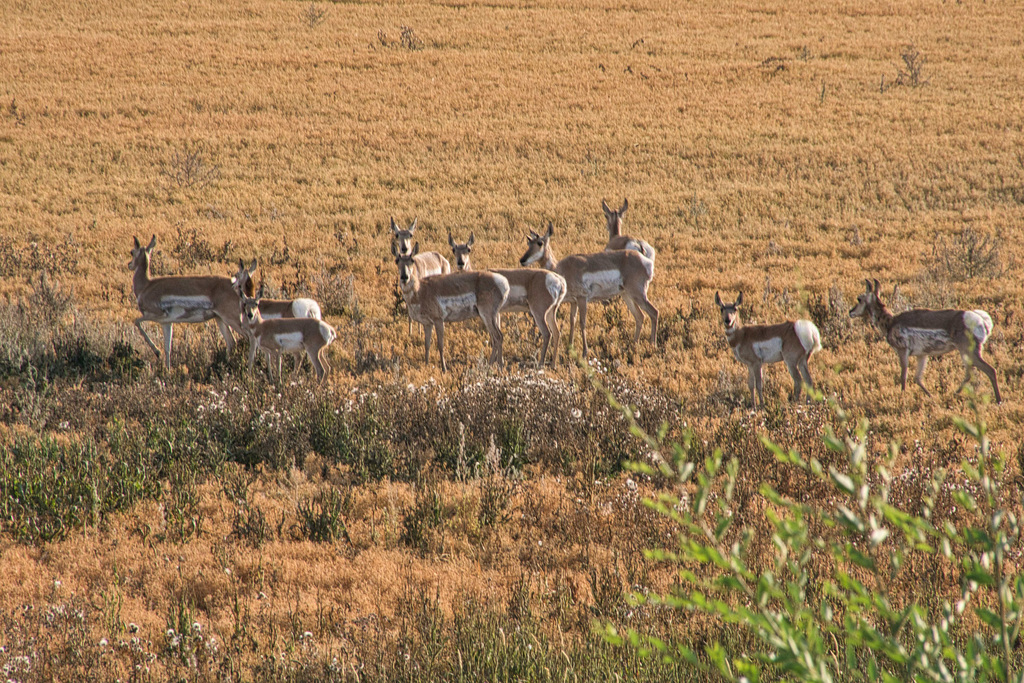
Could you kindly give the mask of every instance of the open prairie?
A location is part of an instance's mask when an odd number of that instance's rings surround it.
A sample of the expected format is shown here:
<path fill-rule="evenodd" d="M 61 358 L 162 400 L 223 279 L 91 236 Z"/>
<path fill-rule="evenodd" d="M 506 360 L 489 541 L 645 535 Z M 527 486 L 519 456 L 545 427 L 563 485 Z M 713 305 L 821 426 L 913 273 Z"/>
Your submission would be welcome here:
<path fill-rule="evenodd" d="M 818 388 L 855 418 L 868 418 L 875 457 L 897 440 L 898 498 L 913 506 L 936 468 L 956 466 L 974 453 L 952 422 L 969 411 L 956 352 L 928 365 L 929 398 L 913 382 L 901 393 L 897 358 L 876 330 L 847 314 L 871 277 L 895 312 L 915 307 L 985 309 L 995 323 L 985 354 L 998 376 L 1004 403 L 984 408 L 993 441 L 1017 476 L 1024 456 L 1022 226 L 1024 222 L 1024 47 L 1018 6 L 1011 2 L 677 2 L 648 0 L 371 3 L 255 1 L 45 2 L 0 2 L 0 625 L 0 663 L 11 680 L 72 680 L 88 669 L 124 679 L 595 679 L 661 679 L 685 674 L 606 646 L 590 631 L 596 618 L 700 643 L 722 629 L 668 610 L 629 608 L 623 591 L 665 590 L 674 571 L 644 559 L 642 549 L 672 544 L 672 525 L 639 502 L 664 485 L 626 472 L 622 463 L 648 453 L 567 352 L 568 306 L 561 307 L 562 365 L 537 372 L 533 327 L 524 314 L 505 314 L 505 368 L 488 369 L 486 335 L 479 322 L 448 327 L 448 374 L 423 362 L 423 333 L 409 334 L 390 249 L 390 217 L 405 227 L 417 217 L 419 247 L 451 257 L 446 238 L 475 236 L 474 266 L 512 268 L 526 249 L 526 234 L 553 226 L 556 255 L 601 251 L 608 240 L 601 205 L 630 201 L 623 228 L 658 249 L 650 298 L 661 314 L 657 345 L 632 343 L 633 322 L 621 301 L 589 308 L 590 369 L 653 432 L 664 422 L 670 441 L 691 433 L 695 460 L 717 449 L 740 461 L 738 521 L 764 531 L 762 481 L 799 498 L 819 491 L 779 467 L 757 436 L 829 459 L 820 437 L 827 426 L 844 429 L 827 406 L 789 404 L 790 379 L 782 364 L 766 368 L 766 411 L 751 413 L 745 370 L 727 347 L 714 295 L 744 295 L 743 321 L 763 324 L 808 317 L 821 329 L 823 348 L 809 363 Z M 233 275 L 239 259 L 257 258 L 269 293 L 316 298 L 339 337 L 328 352 L 334 371 L 324 388 L 305 375 L 280 387 L 247 373 L 244 350 L 228 356 L 215 326 L 177 325 L 173 370 L 164 372 L 131 323 L 138 315 L 127 266 L 133 239 L 157 236 L 153 273 Z M 896 589 L 905 596 L 954 592 L 934 565 L 902 573 Z M 993 395 L 985 376 L 974 372 L 976 394 Z M 948 491 L 939 510 L 957 519 Z"/>

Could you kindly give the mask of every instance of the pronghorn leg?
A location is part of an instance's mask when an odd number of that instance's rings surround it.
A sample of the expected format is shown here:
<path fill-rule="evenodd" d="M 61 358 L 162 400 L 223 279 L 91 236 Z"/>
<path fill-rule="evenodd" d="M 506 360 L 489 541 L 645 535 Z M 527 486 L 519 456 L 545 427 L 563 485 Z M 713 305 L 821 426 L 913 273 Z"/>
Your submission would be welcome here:
<path fill-rule="evenodd" d="M 437 335 L 437 344 L 439 353 L 442 372 L 447 372 L 445 355 L 444 334 L 444 325 L 443 321 L 439 321 L 434 325 Z"/>
<path fill-rule="evenodd" d="M 808 361 L 808 356 L 803 356 L 798 363 L 798 368 L 803 378 L 804 383 L 810 388 L 813 389 L 814 385 L 813 381 L 809 372 Z"/>
<path fill-rule="evenodd" d="M 639 343 L 639 340 L 643 325 L 644 317 L 637 304 L 629 295 L 623 297 L 627 308 L 634 318 L 635 320 L 635 326 L 634 345 Z"/>
<path fill-rule="evenodd" d="M 173 336 L 173 325 L 170 323 L 164 323 L 162 324 L 165 353 L 165 365 L 169 370 L 171 367 L 171 352 Z"/>
<path fill-rule="evenodd" d="M 989 379 L 993 388 L 997 403 L 1001 403 L 1001 397 L 994 368 L 981 357 L 981 347 L 975 349 L 974 353 L 974 357 L 972 365 L 976 365 Z"/>
<path fill-rule="evenodd" d="M 316 350 L 309 348 L 306 349 L 306 353 L 315 371 L 318 381 L 322 382 L 328 371 L 329 366 L 325 367 L 326 363 L 325 359 L 323 357 L 323 352 L 326 347 L 322 347 Z"/>
<path fill-rule="evenodd" d="M 540 353 L 537 364 L 538 367 L 543 367 L 547 351 L 551 337 L 551 332 L 549 331 L 545 317 L 545 311 L 531 309 L 531 314 L 535 322 L 537 330 L 542 339 L 542 343 Z"/>
<path fill-rule="evenodd" d="M 258 344 L 256 339 L 253 336 L 250 341 L 249 360 L 249 369 L 250 375 L 254 370 L 255 359 L 257 352 L 258 348 Z M 269 355 L 268 357 L 268 368 L 269 366 Z"/>
<path fill-rule="evenodd" d="M 803 381 L 801 377 L 797 362 L 789 363 L 787 360 L 786 364 L 794 383 L 794 388 L 791 397 L 791 401 L 795 402 L 799 400 L 801 394 Z"/>
<path fill-rule="evenodd" d="M 756 375 L 757 371 L 754 366 L 748 366 L 748 388 L 751 394 L 752 408 L 757 408 L 757 397 L 756 388 L 757 384 Z"/>
<path fill-rule="evenodd" d="M 923 374 L 927 364 L 928 359 L 928 355 L 921 355 L 919 358 L 917 369 L 915 376 L 915 383 L 924 391 L 927 396 L 931 396 L 930 392 L 925 387 L 922 382 Z"/>
<path fill-rule="evenodd" d="M 578 304 L 575 300 L 570 303 L 570 310 L 569 314 L 570 320 L 570 328 L 568 342 L 570 346 L 573 344 L 578 306 Z"/>
<path fill-rule="evenodd" d="M 582 353 L 584 360 L 589 359 L 588 350 L 588 345 L 586 331 L 586 322 L 587 300 L 583 297 L 578 305 L 579 311 L 579 317 L 580 333 L 582 341 Z"/>
<path fill-rule="evenodd" d="M 425 354 L 425 363 L 429 365 L 429 354 L 430 348 L 433 332 L 433 325 L 428 324 L 424 326 Z"/>
<path fill-rule="evenodd" d="M 493 320 L 485 316 L 481 316 L 485 327 L 489 334 L 492 347 L 492 352 L 489 360 L 490 364 L 494 364 L 503 365 L 503 335 L 500 328 L 500 316 L 496 313 Z"/>
<path fill-rule="evenodd" d="M 218 327 L 226 343 L 228 355 L 232 354 L 235 342 L 233 334 L 229 326 L 225 320 L 218 316 L 216 318 Z"/>
<path fill-rule="evenodd" d="M 153 351 L 159 361 L 160 355 L 160 351 L 152 341 L 144 329 L 141 325 L 141 322 L 148 320 L 144 317 L 140 317 L 135 321 L 135 325 L 139 330 L 146 342 Z"/>
<path fill-rule="evenodd" d="M 275 354 L 277 363 L 277 380 L 283 383 L 283 353 L 279 351 Z"/>
<path fill-rule="evenodd" d="M 657 347 L 657 333 L 659 318 L 659 310 L 651 303 L 647 297 L 646 288 L 643 293 L 643 298 L 638 300 L 638 304 L 651 320 L 651 324 L 652 328 L 650 341 L 653 346 Z"/>
<path fill-rule="evenodd" d="M 760 404 L 760 408 L 764 410 L 765 404 L 763 393 L 763 365 L 758 365 L 753 369 L 755 380 L 757 393 Z"/>
<path fill-rule="evenodd" d="M 908 372 L 909 358 L 909 350 L 905 349 L 897 351 L 901 368 L 901 390 L 905 392 Z"/>
<path fill-rule="evenodd" d="M 560 338 L 560 332 L 557 320 L 557 305 L 552 305 L 545 313 L 545 321 L 548 328 L 551 340 L 553 344 L 553 354 L 552 367 L 557 367 Z M 541 362 L 544 362 L 543 353 Z"/>

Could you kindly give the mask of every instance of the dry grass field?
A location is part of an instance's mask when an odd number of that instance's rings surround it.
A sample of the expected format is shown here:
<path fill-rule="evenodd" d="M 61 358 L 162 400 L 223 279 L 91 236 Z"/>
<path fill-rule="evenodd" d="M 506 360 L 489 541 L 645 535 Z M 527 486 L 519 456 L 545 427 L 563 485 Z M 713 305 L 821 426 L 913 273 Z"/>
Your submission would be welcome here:
<path fill-rule="evenodd" d="M 897 359 L 875 330 L 847 316 L 867 277 L 878 278 L 892 307 L 983 308 L 996 324 L 986 355 L 997 371 L 1005 402 L 985 408 L 993 442 L 1018 474 L 1024 457 L 1022 228 L 1024 224 L 1024 48 L 1017 6 L 1010 2 L 674 2 L 651 0 L 460 2 L 26 2 L 0 2 L 0 506 L 0 663 L 11 680 L 71 680 L 84 674 L 126 680 L 661 679 L 686 674 L 604 646 L 591 631 L 593 619 L 607 619 L 685 640 L 721 636 L 720 627 L 670 612 L 628 609 L 622 591 L 666 588 L 673 572 L 643 560 L 642 549 L 672 543 L 671 527 L 639 502 L 660 484 L 631 478 L 621 464 L 645 453 L 578 366 L 533 370 L 533 329 L 522 316 L 504 316 L 506 368 L 488 369 L 482 325 L 456 325 L 448 337 L 450 373 L 423 363 L 420 332 L 410 337 L 389 251 L 389 219 L 418 224 L 420 246 L 448 255 L 447 231 L 461 241 L 474 231 L 476 267 L 513 267 L 525 248 L 525 234 L 553 222 L 557 255 L 601 250 L 606 238 L 600 199 L 631 202 L 624 227 L 659 250 L 651 298 L 661 313 L 658 348 L 632 344 L 632 322 L 622 303 L 590 308 L 591 368 L 652 430 L 665 421 L 670 440 L 693 429 L 696 458 L 718 448 L 741 461 L 739 521 L 765 529 L 757 485 L 766 480 L 788 496 L 816 495 L 806 481 L 780 470 L 756 436 L 828 458 L 819 436 L 834 421 L 827 407 L 788 404 L 789 378 L 781 365 L 766 371 L 767 411 L 750 413 L 745 371 L 726 346 L 713 296 L 745 292 L 748 323 L 810 317 L 822 331 L 824 348 L 810 363 L 819 388 L 857 418 L 869 418 L 875 454 L 898 439 L 902 501 L 918 501 L 929 473 L 972 456 L 951 420 L 968 412 L 956 354 L 930 364 L 924 381 L 935 397 L 899 388 Z M 163 372 L 131 324 L 137 314 L 127 265 L 132 238 L 156 234 L 156 274 L 234 274 L 238 259 L 258 257 L 269 292 L 316 297 L 340 336 L 329 352 L 335 372 L 322 390 L 307 376 L 281 388 L 246 373 L 242 351 L 227 357 L 215 326 L 177 326 L 174 371 Z M 952 592 L 933 567 L 914 567 L 898 587 L 906 596 Z M 976 372 L 978 394 L 992 393 Z"/>

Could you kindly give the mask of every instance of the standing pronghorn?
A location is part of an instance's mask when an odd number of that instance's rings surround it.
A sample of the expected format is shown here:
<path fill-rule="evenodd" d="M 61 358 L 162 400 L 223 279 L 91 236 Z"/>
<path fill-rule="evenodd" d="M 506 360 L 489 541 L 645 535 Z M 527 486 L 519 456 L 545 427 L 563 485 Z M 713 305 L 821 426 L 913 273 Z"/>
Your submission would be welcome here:
<path fill-rule="evenodd" d="M 850 310 L 850 317 L 868 317 L 898 355 L 901 368 L 901 387 L 905 392 L 910 356 L 919 357 L 915 381 L 927 395 L 932 396 L 922 383 L 922 377 L 929 357 L 938 357 L 954 350 L 959 351 L 965 367 L 965 377 L 957 391 L 961 391 L 970 379 L 972 369 L 975 365 L 990 379 L 997 403 L 1002 402 L 994 368 L 982 358 L 983 347 L 993 328 L 991 317 L 983 310 L 947 310 L 913 309 L 895 316 L 879 298 L 879 280 L 871 281 L 865 279 L 866 291 L 858 296 L 858 304 Z"/>
<path fill-rule="evenodd" d="M 414 263 L 420 246 L 416 243 L 408 256 L 396 254 L 395 261 L 398 267 L 400 287 L 411 318 L 424 326 L 425 342 L 425 362 L 429 364 L 429 354 L 433 330 L 437 331 L 437 343 L 442 371 L 447 371 L 444 348 L 444 323 L 449 322 L 461 322 L 478 316 L 482 320 L 490 338 L 492 351 L 489 361 L 501 365 L 503 337 L 500 327 L 500 312 L 509 296 L 510 286 L 506 278 L 491 272 L 483 271 L 459 273 L 422 278 Z"/>
<path fill-rule="evenodd" d="M 573 340 L 577 309 L 579 313 L 584 358 L 588 353 L 586 330 L 586 314 L 588 302 L 622 296 L 636 323 L 634 343 L 638 343 L 643 325 L 645 312 L 651 320 L 651 344 L 655 346 L 659 312 L 647 298 L 647 291 L 654 274 L 654 262 L 635 251 L 627 250 L 572 255 L 557 261 L 550 244 L 554 226 L 549 222 L 548 232 L 542 236 L 532 231 L 528 237 L 528 248 L 519 261 L 523 267 L 538 261 L 544 269 L 554 271 L 565 279 L 567 286 L 566 300 L 570 303 L 570 324 L 569 343 Z"/>
<path fill-rule="evenodd" d="M 603 198 L 602 201 L 602 208 L 606 217 L 609 238 L 605 251 L 620 250 L 633 250 L 642 254 L 653 262 L 656 257 L 656 251 L 650 244 L 643 240 L 627 235 L 621 235 L 622 221 L 624 215 L 628 209 L 628 199 L 624 199 L 622 206 L 616 211 L 611 210 Z"/>
<path fill-rule="evenodd" d="M 171 368 L 172 328 L 174 323 L 200 323 L 215 319 L 227 345 L 228 352 L 233 351 L 234 343 L 232 329 L 242 334 L 239 297 L 233 289 L 230 278 L 219 276 L 178 276 L 151 278 L 149 271 L 151 256 L 156 244 L 155 234 L 148 246 L 143 248 L 135 236 L 129 267 L 133 272 L 133 289 L 141 315 L 134 323 L 159 360 L 160 353 L 140 323 L 147 321 L 156 322 L 162 326 L 164 341 L 164 361 L 167 368 Z"/>
<path fill-rule="evenodd" d="M 439 253 L 435 251 L 412 254 L 412 240 L 419 219 L 415 217 L 413 222 L 408 229 L 400 229 L 392 216 L 390 220 L 391 224 L 392 240 L 391 250 L 394 257 L 407 256 L 412 256 L 420 279 L 433 276 L 452 273 L 450 263 Z M 409 332 L 412 333 L 413 320 L 410 316 L 409 327 Z"/>
<path fill-rule="evenodd" d="M 264 320 L 284 318 L 307 318 L 322 319 L 321 309 L 316 301 L 308 298 L 286 299 L 271 299 L 259 297 L 260 313 Z M 239 270 L 232 279 L 232 286 L 240 297 L 254 298 L 256 294 L 256 288 L 252 277 L 258 266 L 255 257 L 248 269 L 240 258 L 239 263 Z"/>
<path fill-rule="evenodd" d="M 495 269 L 490 271 L 505 277 L 510 285 L 510 292 L 502 311 L 521 312 L 530 312 L 543 339 L 538 364 L 543 367 L 550 341 L 554 344 L 552 365 L 557 366 L 558 352 L 560 336 L 557 320 L 557 310 L 567 292 L 567 284 L 562 276 L 547 269 Z M 453 252 L 458 270 L 463 271 L 471 271 L 470 258 L 474 237 L 473 232 L 466 243 L 456 243 L 449 232 L 448 237 L 449 244 Z"/>
<path fill-rule="evenodd" d="M 249 358 L 250 373 L 254 368 L 257 348 L 263 349 L 269 358 L 276 357 L 278 381 L 282 379 L 281 355 L 288 354 L 295 356 L 297 360 L 292 371 L 292 377 L 299 367 L 303 351 L 308 356 L 320 382 L 324 379 L 331 369 L 326 357 L 326 349 L 335 339 L 337 335 L 333 327 L 321 320 L 312 318 L 284 318 L 264 320 L 261 314 L 260 306 L 261 302 L 258 298 L 243 297 L 242 302 L 242 316 L 251 339 Z M 268 364 L 268 370 L 273 380 L 272 364 Z"/>
<path fill-rule="evenodd" d="M 724 304 L 716 291 L 715 302 L 720 309 L 728 343 L 737 359 L 748 367 L 748 384 L 751 394 L 752 403 L 760 402 L 760 408 L 764 408 L 762 365 L 785 361 L 794 383 L 794 389 L 790 400 L 799 400 L 803 382 L 810 388 L 814 386 L 809 371 L 807 361 L 813 353 L 821 349 L 819 329 L 809 320 L 800 320 L 771 325 L 753 325 L 741 327 L 738 308 L 743 304 L 743 294 L 739 294 L 735 303 Z"/>

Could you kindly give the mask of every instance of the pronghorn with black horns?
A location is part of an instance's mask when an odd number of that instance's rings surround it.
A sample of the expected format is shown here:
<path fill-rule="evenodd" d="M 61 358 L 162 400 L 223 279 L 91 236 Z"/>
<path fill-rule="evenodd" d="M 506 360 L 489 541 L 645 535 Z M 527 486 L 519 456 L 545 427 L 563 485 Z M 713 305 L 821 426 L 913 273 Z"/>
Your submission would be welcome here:
<path fill-rule="evenodd" d="M 333 327 L 320 319 L 310 318 L 283 318 L 264 320 L 261 313 L 261 302 L 259 298 L 242 297 L 241 302 L 243 319 L 250 338 L 249 369 L 253 372 L 257 349 L 262 349 L 267 355 L 269 372 L 273 380 L 272 357 L 277 359 L 277 379 L 282 380 L 282 354 L 289 354 L 296 358 L 292 373 L 293 378 L 301 363 L 301 354 L 305 352 L 312 364 L 319 381 L 323 381 L 331 369 L 326 357 L 326 349 L 336 338 L 337 334 Z"/>
<path fill-rule="evenodd" d="M 588 355 L 586 328 L 587 304 L 591 301 L 605 300 L 622 296 L 636 323 L 634 343 L 639 343 L 645 313 L 651 320 L 651 344 L 657 346 L 658 309 L 648 300 L 647 291 L 654 274 L 654 262 L 635 251 L 625 250 L 572 255 L 559 260 L 555 257 L 550 244 L 554 226 L 549 222 L 548 231 L 543 236 L 531 231 L 527 238 L 528 248 L 519 261 L 523 267 L 537 262 L 544 268 L 562 276 L 567 284 L 566 300 L 570 305 L 570 320 L 569 343 L 574 337 L 576 315 L 578 309 L 584 357 Z"/>
<path fill-rule="evenodd" d="M 220 276 L 175 276 L 152 278 L 149 272 L 151 257 L 156 245 L 155 234 L 148 246 L 143 247 L 135 236 L 129 269 L 133 271 L 133 289 L 141 315 L 134 323 L 159 360 L 160 352 L 141 325 L 142 322 L 154 322 L 162 325 L 164 342 L 164 362 L 167 368 L 171 368 L 171 354 L 173 334 L 172 326 L 176 323 L 202 323 L 215 318 L 230 353 L 234 348 L 233 330 L 243 335 L 240 319 L 241 309 L 238 294 L 233 290 L 231 278 Z"/>
<path fill-rule="evenodd" d="M 314 300 L 309 298 L 283 299 L 270 299 L 259 296 L 259 304 L 261 316 L 266 320 L 284 318 L 304 318 L 323 319 L 319 304 Z M 239 270 L 232 279 L 232 286 L 240 297 L 256 298 L 256 287 L 252 277 L 258 266 L 257 259 L 254 258 L 250 266 L 246 267 L 240 258 L 239 263 Z"/>
<path fill-rule="evenodd" d="M 879 330 L 897 354 L 901 368 L 901 387 L 905 392 L 910 357 L 919 357 L 915 381 L 927 395 L 932 396 L 921 382 L 929 357 L 938 357 L 955 350 L 959 352 L 965 367 L 965 377 L 957 391 L 963 390 L 970 380 L 972 368 L 976 366 L 988 377 L 992 385 L 997 403 L 1002 402 L 994 368 L 982 358 L 983 347 L 993 328 L 992 319 L 985 310 L 947 310 L 914 309 L 895 315 L 880 299 L 879 280 L 865 280 L 866 290 L 858 296 L 858 303 L 850 311 L 850 318 L 864 317 Z"/>
<path fill-rule="evenodd" d="M 410 256 L 412 258 L 419 278 L 422 279 L 433 276 L 451 273 L 451 264 L 439 253 L 435 251 L 412 254 L 413 246 L 413 236 L 417 228 L 418 218 L 414 218 L 413 223 L 406 229 L 399 228 L 392 216 L 390 220 L 392 237 L 391 251 L 394 258 Z M 412 333 L 413 320 L 410 316 L 409 327 L 409 332 Z"/>
<path fill-rule="evenodd" d="M 764 409 L 763 384 L 763 365 L 785 361 L 794 383 L 794 389 L 790 400 L 799 400 L 803 383 L 813 389 L 813 383 L 807 363 L 812 354 L 821 349 L 819 329 L 809 320 L 790 321 L 773 325 L 757 325 L 741 326 L 739 308 L 743 302 L 743 294 L 739 293 L 735 303 L 724 303 L 717 291 L 714 300 L 720 310 L 727 340 L 736 358 L 748 368 L 748 386 L 750 390 L 752 403 Z"/>
<path fill-rule="evenodd" d="M 444 346 L 444 323 L 459 322 L 480 317 L 490 337 L 492 349 L 490 364 L 503 364 L 502 351 L 503 337 L 500 326 L 500 313 L 509 295 L 510 287 L 507 279 L 495 273 L 486 271 L 465 272 L 421 278 L 414 260 L 420 249 L 417 242 L 408 255 L 396 254 L 395 259 L 399 275 L 399 284 L 411 319 L 424 325 L 425 345 L 425 362 L 429 364 L 429 356 L 432 334 L 436 330 L 442 372 L 447 370 Z"/>
<path fill-rule="evenodd" d="M 617 210 L 612 210 L 602 198 L 602 206 L 606 219 L 606 225 L 609 237 L 606 247 L 606 251 L 619 250 L 632 250 L 637 251 L 653 262 L 656 257 L 656 250 L 644 240 L 627 235 L 621 234 L 623 217 L 629 207 L 628 199 L 624 199 L 622 206 Z"/>
<path fill-rule="evenodd" d="M 510 292 L 502 311 L 531 313 L 542 339 L 542 345 L 537 366 L 543 367 L 550 343 L 553 343 L 552 365 L 557 367 L 560 336 L 557 320 L 557 310 L 566 295 L 567 287 L 565 279 L 560 275 L 549 270 L 517 268 L 519 269 L 494 269 L 490 271 L 505 277 L 510 285 Z M 470 254 L 474 243 L 474 236 L 472 232 L 467 243 L 457 243 L 449 231 L 448 240 L 459 271 L 472 271 Z"/>

